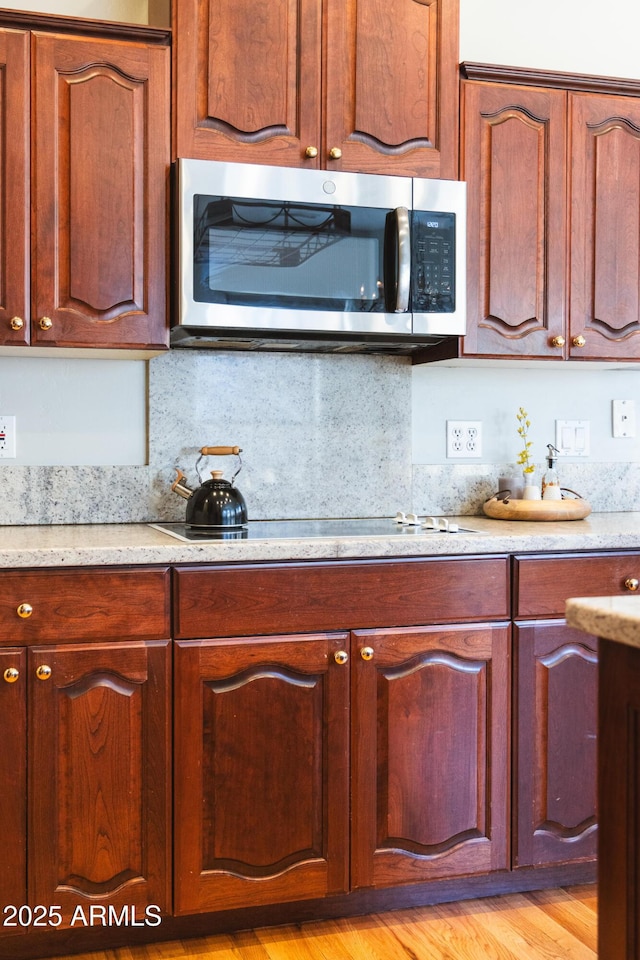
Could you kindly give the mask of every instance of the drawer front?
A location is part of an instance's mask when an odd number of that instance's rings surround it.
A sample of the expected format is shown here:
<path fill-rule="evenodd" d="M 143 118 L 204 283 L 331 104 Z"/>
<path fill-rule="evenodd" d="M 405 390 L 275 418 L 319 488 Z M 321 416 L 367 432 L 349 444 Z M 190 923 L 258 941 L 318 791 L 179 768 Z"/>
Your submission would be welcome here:
<path fill-rule="evenodd" d="M 0 641 L 18 645 L 47 641 L 56 642 L 77 639 L 89 640 L 109 638 L 164 639 L 170 637 L 170 568 L 103 568 L 97 569 L 76 568 L 66 570 L 0 572 Z"/>
<path fill-rule="evenodd" d="M 298 564 L 294 563 L 211 567 L 179 567 L 174 570 L 174 635 L 178 638 L 274 634 L 340 630 L 358 628 L 505 619 L 509 617 L 508 564 L 507 557 L 402 561 L 335 562 Z"/>
<path fill-rule="evenodd" d="M 629 553 L 536 558 L 515 557 L 515 618 L 564 616 L 566 600 L 570 597 L 582 597 L 620 595 L 628 593 L 635 579 L 640 580 L 640 552 Z"/>

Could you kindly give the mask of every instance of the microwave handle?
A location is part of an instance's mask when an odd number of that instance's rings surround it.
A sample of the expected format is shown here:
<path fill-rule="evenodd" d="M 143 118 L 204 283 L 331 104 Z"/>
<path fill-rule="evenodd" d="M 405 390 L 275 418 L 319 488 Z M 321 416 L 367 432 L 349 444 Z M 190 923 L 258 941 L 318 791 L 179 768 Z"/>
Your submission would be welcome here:
<path fill-rule="evenodd" d="M 398 264 L 397 268 L 398 272 L 395 313 L 401 313 L 408 312 L 409 302 L 411 271 L 411 239 L 409 213 L 407 207 L 398 207 L 396 211 Z"/>
<path fill-rule="evenodd" d="M 385 294 L 386 308 L 388 312 L 405 313 L 409 310 L 409 303 L 411 272 L 411 244 L 409 210 L 405 207 L 397 207 L 387 215 L 385 231 Z"/>

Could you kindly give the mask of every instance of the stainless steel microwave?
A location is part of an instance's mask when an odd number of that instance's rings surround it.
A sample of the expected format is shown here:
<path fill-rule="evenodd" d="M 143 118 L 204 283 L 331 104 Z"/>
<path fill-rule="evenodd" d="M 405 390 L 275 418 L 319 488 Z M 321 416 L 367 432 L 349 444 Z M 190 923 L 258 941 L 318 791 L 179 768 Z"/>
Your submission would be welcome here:
<path fill-rule="evenodd" d="M 173 346 L 212 346 L 253 349 L 364 350 L 404 353 L 465 332 L 466 184 L 459 182 L 181 159 L 176 164 L 175 220 L 176 262 Z"/>

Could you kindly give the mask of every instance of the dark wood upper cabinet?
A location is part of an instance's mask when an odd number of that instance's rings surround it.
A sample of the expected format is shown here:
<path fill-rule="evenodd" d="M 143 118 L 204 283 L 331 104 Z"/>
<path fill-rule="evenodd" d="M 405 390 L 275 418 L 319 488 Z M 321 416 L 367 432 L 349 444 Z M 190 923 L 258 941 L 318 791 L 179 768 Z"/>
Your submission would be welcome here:
<path fill-rule="evenodd" d="M 571 163 L 570 172 L 570 246 L 569 355 L 574 359 L 600 357 L 640 360 L 640 219 L 640 98 L 573 93 L 568 96 L 568 109 Z"/>
<path fill-rule="evenodd" d="M 326 4 L 326 32 L 323 149 L 320 165 L 333 166 L 332 151 L 341 150 L 339 169 L 455 179 L 457 175 L 457 138 L 458 94 L 456 78 L 458 54 L 458 0 L 329 0 Z"/>
<path fill-rule="evenodd" d="M 468 182 L 468 302 L 467 335 L 464 341 L 464 354 L 554 357 L 562 360 L 564 350 L 553 341 L 565 332 L 566 201 L 566 171 L 565 92 L 512 85 L 468 81 L 463 84 L 464 133 L 460 176 Z"/>
<path fill-rule="evenodd" d="M 29 34 L 24 31 L 0 29 L 0 198 L 3 214 L 0 218 L 0 344 L 26 345 L 29 341 L 30 187 L 28 174 L 30 150 L 29 63 Z"/>
<path fill-rule="evenodd" d="M 34 34 L 33 39 L 33 188 L 32 343 L 65 346 L 98 346 L 163 347 L 168 345 L 166 282 L 168 171 L 169 161 L 169 52 L 166 47 L 138 45 L 113 41 Z"/>
<path fill-rule="evenodd" d="M 175 83 L 174 98 L 177 155 L 207 159 L 313 167 L 403 175 L 455 177 L 457 172 L 458 48 L 458 0 L 300 0 L 274 0 L 257 8 L 248 2 L 185 0 L 174 6 Z"/>
<path fill-rule="evenodd" d="M 640 226 L 635 215 L 640 201 L 640 86 L 639 82 L 465 63 L 461 91 L 461 178 L 468 184 L 467 303 L 467 336 L 458 342 L 451 340 L 433 359 L 451 355 L 576 360 L 640 360 Z"/>
<path fill-rule="evenodd" d="M 5 131 L 0 149 L 0 200 L 3 212 L 0 229 L 0 345 L 143 349 L 162 349 L 168 346 L 167 281 L 168 175 L 170 159 L 170 49 L 150 30 L 153 41 L 121 39 L 105 28 L 106 36 L 74 36 L 65 17 L 58 32 L 38 31 L 39 19 L 31 17 L 32 30 L 0 29 L 0 56 L 2 119 Z M 56 18 L 45 18 L 44 25 L 55 28 Z"/>

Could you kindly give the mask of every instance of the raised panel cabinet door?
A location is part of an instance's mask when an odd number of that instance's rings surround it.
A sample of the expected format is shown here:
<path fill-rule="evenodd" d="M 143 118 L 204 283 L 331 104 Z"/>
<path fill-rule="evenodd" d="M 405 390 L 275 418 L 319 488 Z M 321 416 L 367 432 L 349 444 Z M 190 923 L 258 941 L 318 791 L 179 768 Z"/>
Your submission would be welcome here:
<path fill-rule="evenodd" d="M 10 905 L 19 906 L 27 902 L 27 876 L 26 853 L 27 849 L 26 820 L 27 798 L 27 715 L 26 710 L 27 692 L 26 650 L 18 648 L 3 648 L 0 652 L 0 738 L 2 745 L 0 752 L 0 819 L 3 831 L 2 857 L 0 857 L 0 928 L 2 934 L 21 931 L 19 925 L 7 926 L 7 921 L 16 921 L 15 917 L 8 915 L 4 908 Z"/>
<path fill-rule="evenodd" d="M 2 209 L 0 220 L 0 345 L 17 345 L 29 343 L 29 128 L 30 111 L 29 102 L 29 34 L 21 30 L 0 30 L 0 202 Z"/>
<path fill-rule="evenodd" d="M 434 627 L 354 631 L 352 653 L 352 765 L 353 769 L 352 882 L 355 887 L 381 887 L 506 869 L 508 862 L 508 822 L 510 665 L 509 626 L 505 624 L 481 624 L 469 626 Z"/>
<path fill-rule="evenodd" d="M 458 166 L 458 0 L 329 0 L 325 3 L 326 35 L 324 97 L 325 122 L 323 166 L 344 170 L 456 179 Z"/>
<path fill-rule="evenodd" d="M 573 93 L 569 97 L 570 125 L 570 198 L 571 208 L 570 265 L 570 354 L 572 358 L 640 359 L 640 225 L 637 214 L 640 203 L 640 98 Z"/>
<path fill-rule="evenodd" d="M 40 345 L 144 348 L 168 346 L 167 292 L 168 182 L 170 156 L 169 87 L 169 51 L 166 47 L 118 41 L 70 37 L 35 33 L 32 40 L 33 128 L 32 196 L 34 204 L 32 266 L 32 342 Z"/>
<path fill-rule="evenodd" d="M 539 621 L 517 624 L 514 647 L 515 681 L 517 711 L 514 717 L 514 835 L 513 866 L 522 867 L 587 860 L 595 858 L 597 845 L 596 787 L 597 663 L 597 643 L 595 639 L 569 627 L 562 621 Z"/>
<path fill-rule="evenodd" d="M 29 652 L 29 902 L 60 907 L 64 926 L 82 927 L 92 911 L 111 910 L 112 925 L 156 926 L 171 909 L 170 842 L 171 813 L 170 738 L 170 641 L 127 641 L 33 647 Z"/>
<path fill-rule="evenodd" d="M 182 0 L 174 5 L 174 102 L 177 156 L 226 161 L 317 167 L 320 154 L 321 32 L 321 0 L 216 0 Z"/>
<path fill-rule="evenodd" d="M 175 911 L 182 914 L 321 897 L 348 890 L 348 838 L 349 816 L 348 779 L 348 709 L 349 665 L 343 661 L 348 649 L 346 635 L 182 641 L 175 645 Z"/>
<path fill-rule="evenodd" d="M 467 255 L 467 334 L 463 343 L 466 355 L 548 357 L 562 360 L 565 355 L 566 135 L 566 95 L 564 91 L 486 82 L 466 81 L 462 82 L 462 124 L 461 179 L 467 181 L 468 226 Z"/>
<path fill-rule="evenodd" d="M 23 345 L 29 343 L 29 291 L 30 237 L 29 218 L 30 208 L 29 171 L 30 93 L 29 80 L 29 36 L 28 32 L 3 29 L 0 33 L 0 201 L 2 212 L 0 219 L 0 345 Z"/>

